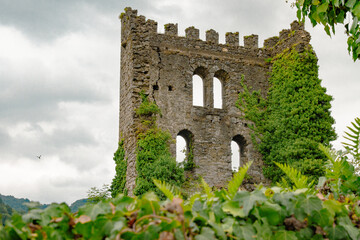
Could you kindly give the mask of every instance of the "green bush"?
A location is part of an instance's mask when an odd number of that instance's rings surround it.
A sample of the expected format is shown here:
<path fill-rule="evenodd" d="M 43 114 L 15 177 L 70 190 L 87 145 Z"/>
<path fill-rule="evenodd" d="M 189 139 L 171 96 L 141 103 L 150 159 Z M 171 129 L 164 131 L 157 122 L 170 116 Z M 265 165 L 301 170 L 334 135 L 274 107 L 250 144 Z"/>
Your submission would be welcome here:
<path fill-rule="evenodd" d="M 111 196 L 114 197 L 118 195 L 120 193 L 125 193 L 123 192 L 127 190 L 125 188 L 126 180 L 127 160 L 125 158 L 124 139 L 122 139 L 119 143 L 117 151 L 114 153 L 114 157 L 113 159 L 115 162 L 115 171 L 116 173 L 114 178 L 110 187 Z"/>

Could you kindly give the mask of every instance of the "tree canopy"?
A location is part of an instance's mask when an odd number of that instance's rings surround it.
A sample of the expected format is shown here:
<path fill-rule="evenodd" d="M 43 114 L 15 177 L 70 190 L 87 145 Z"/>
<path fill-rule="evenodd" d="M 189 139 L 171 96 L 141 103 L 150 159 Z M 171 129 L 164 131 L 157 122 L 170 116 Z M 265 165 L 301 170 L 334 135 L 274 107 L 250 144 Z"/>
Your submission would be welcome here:
<path fill-rule="evenodd" d="M 348 43 L 348 50 L 352 55 L 353 60 L 355 61 L 360 58 L 360 1 L 356 0 L 296 0 L 294 4 L 297 8 L 297 16 L 300 20 L 304 21 L 307 16 L 311 22 L 313 26 L 320 24 L 324 26 L 324 29 L 329 36 L 331 36 L 330 29 L 334 35 L 335 33 L 335 24 L 343 24 L 345 27 L 345 32 L 348 36 L 347 45 Z"/>

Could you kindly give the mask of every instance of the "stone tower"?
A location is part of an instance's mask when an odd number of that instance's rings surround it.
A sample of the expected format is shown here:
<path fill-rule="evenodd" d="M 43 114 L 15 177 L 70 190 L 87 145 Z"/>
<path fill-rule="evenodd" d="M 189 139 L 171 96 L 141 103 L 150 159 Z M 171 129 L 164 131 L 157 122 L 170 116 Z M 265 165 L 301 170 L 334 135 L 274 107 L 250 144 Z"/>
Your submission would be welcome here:
<path fill-rule="evenodd" d="M 267 60 L 294 44 L 299 51 L 309 44 L 310 36 L 298 22 L 291 23 L 291 30 L 282 30 L 278 37 L 273 37 L 265 40 L 263 48 L 258 48 L 258 35 L 244 36 L 244 46 L 239 46 L 239 33 L 226 33 L 226 44 L 219 44 L 219 34 L 213 30 L 206 31 L 206 41 L 199 40 L 199 30 L 193 27 L 185 29 L 185 37 L 178 36 L 177 24 L 165 24 L 165 34 L 157 34 L 157 22 L 137 15 L 137 11 L 127 7 L 121 17 L 121 65 L 120 88 L 120 116 L 119 133 L 120 137 L 125 139 L 124 146 L 127 159 L 127 166 L 126 187 L 131 195 L 135 185 L 136 173 L 136 129 L 139 123 L 134 111 L 141 103 L 140 91 L 146 93 L 150 100 L 154 101 L 161 110 L 162 116 L 157 118 L 157 123 L 160 128 L 169 132 L 175 140 L 177 135 L 183 136 L 192 148 L 195 163 L 198 167 L 194 169 L 194 174 L 203 177 L 209 185 L 218 186 L 224 186 L 232 176 L 231 161 L 231 140 L 235 141 L 240 146 L 241 165 L 250 160 L 254 161 L 248 173 L 252 176 L 255 182 L 266 182 L 262 172 L 262 163 L 261 156 L 254 147 L 250 135 L 249 123 L 241 118 L 242 114 L 236 106 L 239 91 L 242 91 L 240 84 L 243 75 L 245 84 L 255 90 L 261 89 L 264 96 L 268 88 L 268 74 L 272 66 Z M 193 75 L 201 76 L 203 83 L 203 106 L 193 106 Z M 220 80 L 222 87 L 222 108 L 214 108 L 213 91 L 213 77 Z M 172 143 L 170 148 L 175 157 L 176 144 Z"/>

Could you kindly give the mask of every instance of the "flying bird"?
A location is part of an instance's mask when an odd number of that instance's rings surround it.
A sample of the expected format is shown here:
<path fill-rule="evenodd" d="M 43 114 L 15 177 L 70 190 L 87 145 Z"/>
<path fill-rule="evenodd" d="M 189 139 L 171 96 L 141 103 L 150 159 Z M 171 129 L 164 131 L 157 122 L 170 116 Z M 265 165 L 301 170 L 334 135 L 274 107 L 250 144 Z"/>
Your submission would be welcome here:
<path fill-rule="evenodd" d="M 41 155 L 35 157 L 39 158 L 37 159 L 41 159 Z"/>

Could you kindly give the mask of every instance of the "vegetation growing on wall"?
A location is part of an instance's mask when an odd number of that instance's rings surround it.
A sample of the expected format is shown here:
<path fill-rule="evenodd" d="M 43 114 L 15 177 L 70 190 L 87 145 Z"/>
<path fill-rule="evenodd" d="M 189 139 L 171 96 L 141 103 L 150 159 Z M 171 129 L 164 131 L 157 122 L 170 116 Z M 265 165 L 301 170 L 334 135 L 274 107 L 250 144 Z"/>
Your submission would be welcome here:
<path fill-rule="evenodd" d="M 318 149 L 318 142 L 327 145 L 337 137 L 333 128 L 334 119 L 330 115 L 330 102 L 333 98 L 326 94 L 326 89 L 320 86 L 321 81 L 318 77 L 318 70 L 317 59 L 310 46 L 302 52 L 298 52 L 295 45 L 292 49 L 288 49 L 272 59 L 272 69 L 269 81 L 271 85 L 269 89 L 267 98 L 263 99 L 260 93 L 256 91 L 251 92 L 243 83 L 244 91 L 239 96 L 238 106 L 245 114 L 245 118 L 252 121 L 255 124 L 251 126 L 254 131 L 254 139 L 260 140 L 257 146 L 263 157 L 264 165 L 263 172 L 266 177 L 274 181 L 279 181 L 282 174 L 281 170 L 275 166 L 273 162 L 286 163 L 299 169 L 314 180 L 323 175 L 324 171 L 323 165 L 326 158 L 324 154 Z"/>
<path fill-rule="evenodd" d="M 118 195 L 120 193 L 126 193 L 125 185 L 126 183 L 127 160 L 125 157 L 124 140 L 125 139 L 121 139 L 118 145 L 118 149 L 117 150 L 114 154 L 114 158 L 113 159 L 115 162 L 115 172 L 116 170 L 115 176 L 110 187 L 111 196 L 114 197 Z"/>
<path fill-rule="evenodd" d="M 137 134 L 136 168 L 137 172 L 136 186 L 134 190 L 134 195 L 142 195 L 149 191 L 154 191 L 161 196 L 163 196 L 161 192 L 157 189 L 152 180 L 153 179 L 161 180 L 173 185 L 180 187 L 184 181 L 184 169 L 177 165 L 176 160 L 171 155 L 169 148 L 169 143 L 172 139 L 170 134 L 157 127 L 156 122 L 156 115 L 160 113 L 160 110 L 155 103 L 149 101 L 146 95 L 142 93 L 142 102 L 138 109 L 136 109 L 136 113 L 139 117 L 141 123 L 138 129 Z"/>

